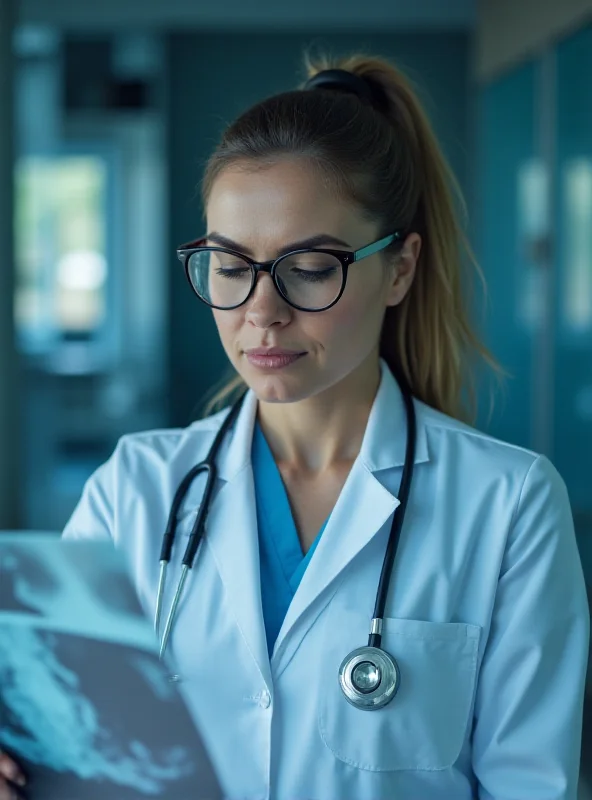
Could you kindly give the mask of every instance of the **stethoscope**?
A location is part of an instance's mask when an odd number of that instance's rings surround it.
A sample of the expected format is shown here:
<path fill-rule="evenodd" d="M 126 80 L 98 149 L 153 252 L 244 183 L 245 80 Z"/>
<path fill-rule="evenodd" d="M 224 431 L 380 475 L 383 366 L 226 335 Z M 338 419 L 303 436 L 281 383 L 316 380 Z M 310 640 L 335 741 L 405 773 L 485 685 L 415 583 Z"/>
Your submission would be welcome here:
<path fill-rule="evenodd" d="M 404 519 L 412 478 L 415 453 L 416 421 L 413 400 L 408 390 L 401 385 L 407 420 L 407 435 L 405 459 L 398 496 L 399 504 L 394 514 L 378 586 L 368 645 L 355 649 L 343 659 L 338 674 L 340 686 L 346 699 L 355 707 L 364 710 L 375 710 L 388 704 L 396 694 L 400 685 L 400 671 L 395 658 L 381 647 L 383 619 L 393 565 Z M 204 471 L 207 475 L 204 495 L 191 531 L 182 562 L 182 568 L 176 591 L 169 611 L 160 645 L 160 659 L 164 657 L 176 613 L 189 571 L 193 565 L 199 544 L 204 534 L 206 519 L 217 474 L 215 459 L 225 435 L 237 416 L 245 396 L 246 391 L 234 404 L 217 434 L 205 460 L 193 467 L 183 479 L 176 492 L 170 512 L 160 554 L 160 570 L 154 624 L 155 632 L 159 634 L 167 567 L 170 560 L 177 524 L 179 510 L 195 477 Z"/>

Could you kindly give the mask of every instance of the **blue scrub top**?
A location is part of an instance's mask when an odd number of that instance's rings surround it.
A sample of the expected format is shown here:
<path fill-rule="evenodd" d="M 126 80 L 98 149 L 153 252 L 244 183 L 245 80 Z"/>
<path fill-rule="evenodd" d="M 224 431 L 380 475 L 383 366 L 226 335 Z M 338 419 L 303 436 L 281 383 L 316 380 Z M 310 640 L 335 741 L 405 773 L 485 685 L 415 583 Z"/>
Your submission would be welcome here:
<path fill-rule="evenodd" d="M 303 553 L 284 484 L 270 448 L 258 422 L 256 422 L 252 442 L 252 463 L 254 476 L 260 559 L 260 572 L 263 618 L 266 632 L 268 651 L 270 656 L 289 606 L 326 525 L 328 520 L 325 521 L 307 553 Z"/>

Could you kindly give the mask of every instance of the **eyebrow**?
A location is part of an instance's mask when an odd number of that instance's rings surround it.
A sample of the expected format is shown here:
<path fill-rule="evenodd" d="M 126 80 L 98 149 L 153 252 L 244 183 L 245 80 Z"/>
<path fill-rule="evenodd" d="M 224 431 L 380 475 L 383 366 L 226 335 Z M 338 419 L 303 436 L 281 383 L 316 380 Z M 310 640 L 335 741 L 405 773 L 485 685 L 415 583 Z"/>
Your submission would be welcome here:
<path fill-rule="evenodd" d="M 334 236 L 325 233 L 321 233 L 299 241 L 288 243 L 282 248 L 282 252 L 289 252 L 295 250 L 314 248 L 326 245 L 336 245 L 340 247 L 344 247 L 348 250 L 352 249 L 348 243 Z M 242 245 L 223 235 L 214 231 L 206 235 L 206 240 L 227 248 L 243 253 L 249 256 L 253 255 L 252 251 Z"/>

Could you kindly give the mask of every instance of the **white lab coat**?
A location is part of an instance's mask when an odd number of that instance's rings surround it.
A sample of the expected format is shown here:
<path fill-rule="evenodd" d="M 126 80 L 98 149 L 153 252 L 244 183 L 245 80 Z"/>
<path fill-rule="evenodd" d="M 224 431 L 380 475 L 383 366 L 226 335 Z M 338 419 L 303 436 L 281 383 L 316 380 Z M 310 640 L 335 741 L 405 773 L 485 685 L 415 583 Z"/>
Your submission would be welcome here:
<path fill-rule="evenodd" d="M 416 402 L 418 428 L 414 478 L 385 613 L 383 645 L 397 659 L 401 672 L 401 689 L 388 707 L 372 712 L 358 710 L 345 701 L 337 681 L 340 662 L 352 649 L 365 644 L 404 459 L 406 431 L 401 392 L 383 360 L 382 378 L 359 453 L 281 628 L 270 663 L 262 618 L 256 514 L 250 452 L 256 405 L 254 393 L 248 394 L 231 437 L 224 442 L 218 458 L 219 474 L 205 534 L 178 616 L 170 644 L 182 691 L 209 748 L 228 797 L 234 800 L 467 800 L 474 797 L 501 800 L 576 800 L 582 709 L 589 637 L 589 615 L 584 582 L 565 485 L 547 458 L 496 440 Z M 184 428 L 123 436 L 110 460 L 91 477 L 64 534 L 70 538 L 112 538 L 125 553 L 141 601 L 150 617 L 154 612 L 161 540 L 174 493 L 184 474 L 205 456 L 227 410 Z M 200 502 L 203 482 L 197 482 L 183 508 L 164 604 L 168 610 L 188 532 Z"/>

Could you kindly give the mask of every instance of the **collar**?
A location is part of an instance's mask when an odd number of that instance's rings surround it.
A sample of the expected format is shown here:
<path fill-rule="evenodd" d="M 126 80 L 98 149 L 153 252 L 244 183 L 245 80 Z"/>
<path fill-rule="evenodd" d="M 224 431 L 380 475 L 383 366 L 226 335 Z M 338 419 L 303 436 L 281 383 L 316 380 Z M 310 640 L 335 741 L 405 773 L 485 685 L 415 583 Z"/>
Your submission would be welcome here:
<path fill-rule="evenodd" d="M 381 381 L 368 420 L 359 455 L 360 459 L 371 473 L 404 465 L 405 458 L 407 428 L 405 407 L 400 387 L 385 361 L 382 357 L 380 361 L 381 373 Z M 423 420 L 421 404 L 414 400 L 416 419 L 416 442 L 414 463 L 429 461 L 426 430 Z"/>
<path fill-rule="evenodd" d="M 402 466 L 405 460 L 406 438 L 406 429 L 405 408 L 401 391 L 386 362 L 380 358 L 381 378 L 379 387 L 372 406 L 358 458 L 371 473 Z M 234 424 L 233 435 L 225 437 L 222 443 L 218 460 L 219 477 L 227 481 L 232 480 L 240 471 L 250 464 L 252 442 L 258 402 L 257 397 L 253 390 L 248 389 L 242 407 Z M 429 460 L 426 431 L 422 412 L 422 404 L 415 401 L 415 406 L 417 421 L 417 437 L 414 463 L 421 463 Z M 221 419 L 226 417 L 228 409 L 219 413 Z"/>

